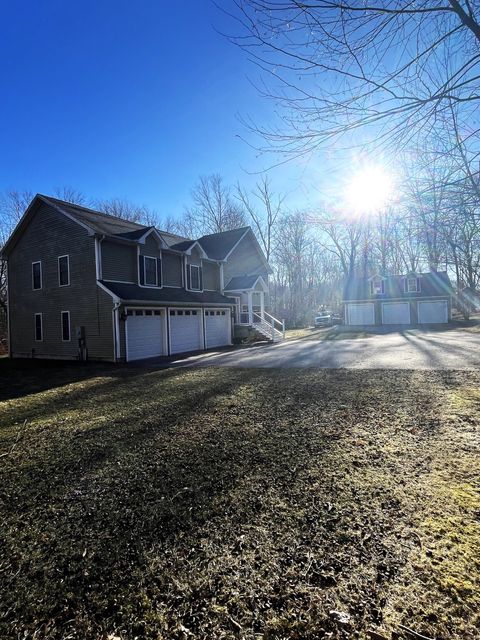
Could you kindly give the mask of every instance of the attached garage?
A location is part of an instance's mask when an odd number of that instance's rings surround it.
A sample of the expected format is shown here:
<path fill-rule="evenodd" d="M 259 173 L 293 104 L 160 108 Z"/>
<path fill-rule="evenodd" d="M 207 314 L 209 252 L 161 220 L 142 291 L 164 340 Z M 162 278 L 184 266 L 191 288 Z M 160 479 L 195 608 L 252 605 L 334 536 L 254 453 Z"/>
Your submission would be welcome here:
<path fill-rule="evenodd" d="M 170 349 L 171 354 L 193 351 L 197 351 L 203 349 L 203 335 L 202 316 L 201 309 L 175 309 L 169 308 Z"/>
<path fill-rule="evenodd" d="M 446 300 L 439 300 L 435 301 L 418 301 L 418 324 L 429 324 L 448 323 L 448 304 Z"/>
<path fill-rule="evenodd" d="M 207 309 L 204 311 L 205 317 L 205 346 L 207 349 L 231 344 L 231 326 L 230 309 Z"/>
<path fill-rule="evenodd" d="M 410 302 L 384 302 L 382 305 L 382 323 L 386 325 L 410 324 Z"/>
<path fill-rule="evenodd" d="M 168 354 L 166 350 L 165 329 L 165 311 L 157 309 L 127 309 L 127 316 L 125 326 L 126 336 L 126 359 L 130 361 L 154 357 Z"/>
<path fill-rule="evenodd" d="M 347 309 L 346 320 L 348 325 L 375 325 L 375 320 L 374 303 L 351 303 L 347 305 Z"/>

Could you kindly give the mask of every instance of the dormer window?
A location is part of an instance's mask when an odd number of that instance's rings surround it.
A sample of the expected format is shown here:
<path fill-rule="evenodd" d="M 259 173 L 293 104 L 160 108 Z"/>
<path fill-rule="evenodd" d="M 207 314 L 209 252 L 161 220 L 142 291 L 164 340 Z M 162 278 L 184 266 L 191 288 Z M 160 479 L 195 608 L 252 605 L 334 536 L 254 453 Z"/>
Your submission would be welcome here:
<path fill-rule="evenodd" d="M 199 291 L 202 287 L 201 279 L 201 267 L 196 265 L 190 265 L 190 289 Z"/>
<path fill-rule="evenodd" d="M 405 283 L 405 292 L 408 293 L 415 293 L 420 291 L 420 284 L 419 279 L 415 276 L 410 276 L 406 278 Z"/>
<path fill-rule="evenodd" d="M 373 278 L 370 282 L 371 292 L 372 295 L 381 295 L 385 293 L 384 280 L 383 278 L 377 277 Z"/>
<path fill-rule="evenodd" d="M 160 258 L 140 255 L 139 258 L 139 281 L 141 286 L 158 287 L 162 286 L 162 264 Z"/>

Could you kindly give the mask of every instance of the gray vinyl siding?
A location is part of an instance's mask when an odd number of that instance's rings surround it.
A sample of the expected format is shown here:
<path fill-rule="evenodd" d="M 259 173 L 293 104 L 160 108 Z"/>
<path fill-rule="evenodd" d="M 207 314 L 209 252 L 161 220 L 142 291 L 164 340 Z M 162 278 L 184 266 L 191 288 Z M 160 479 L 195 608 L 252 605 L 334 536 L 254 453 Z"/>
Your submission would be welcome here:
<path fill-rule="evenodd" d="M 9 283 L 11 352 L 13 357 L 34 357 L 76 359 L 78 354 L 78 345 L 75 333 L 76 326 L 85 326 L 86 342 L 90 359 L 113 359 L 112 299 L 97 286 L 95 266 L 95 244 L 93 236 L 89 235 L 87 230 L 59 213 L 52 207 L 44 205 L 39 207 L 8 257 L 9 265 Z M 58 287 L 58 257 L 62 255 L 69 255 L 70 269 L 70 286 Z M 42 290 L 32 290 L 31 263 L 38 260 L 42 261 Z M 70 311 L 71 341 L 62 342 L 61 311 Z M 34 335 L 34 313 L 43 313 L 43 342 L 37 342 Z"/>
<path fill-rule="evenodd" d="M 263 262 L 260 257 L 258 248 L 248 233 L 237 246 L 229 257 L 224 267 L 224 280 L 226 285 L 232 277 L 243 275 L 261 275 L 266 281 L 268 274 Z"/>
<path fill-rule="evenodd" d="M 139 244 L 140 250 L 140 254 L 149 256 L 154 257 L 160 257 L 160 249 L 158 241 L 154 235 L 150 234 L 146 239 L 144 244 Z"/>
<path fill-rule="evenodd" d="M 205 290 L 220 290 L 220 284 L 219 265 L 211 262 L 203 261 L 203 286 Z"/>
<path fill-rule="evenodd" d="M 111 280 L 123 282 L 137 282 L 137 249 L 136 245 L 130 245 L 122 244 L 106 240 L 101 242 L 102 266 L 102 278 L 106 280 Z"/>
<path fill-rule="evenodd" d="M 183 283 L 182 274 L 183 264 L 183 260 L 182 256 L 163 252 L 162 255 L 162 264 L 163 286 L 182 287 Z"/>

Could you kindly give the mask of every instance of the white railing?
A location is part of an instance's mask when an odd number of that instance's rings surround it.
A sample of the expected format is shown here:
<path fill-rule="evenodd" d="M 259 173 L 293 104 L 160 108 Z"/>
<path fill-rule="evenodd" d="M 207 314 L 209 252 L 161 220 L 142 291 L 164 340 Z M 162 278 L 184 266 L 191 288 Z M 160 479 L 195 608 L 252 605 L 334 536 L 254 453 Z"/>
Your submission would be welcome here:
<path fill-rule="evenodd" d="M 274 341 L 282 340 L 285 336 L 285 324 L 284 320 L 281 321 L 264 311 L 263 314 L 253 313 L 253 326 L 264 335 Z"/>

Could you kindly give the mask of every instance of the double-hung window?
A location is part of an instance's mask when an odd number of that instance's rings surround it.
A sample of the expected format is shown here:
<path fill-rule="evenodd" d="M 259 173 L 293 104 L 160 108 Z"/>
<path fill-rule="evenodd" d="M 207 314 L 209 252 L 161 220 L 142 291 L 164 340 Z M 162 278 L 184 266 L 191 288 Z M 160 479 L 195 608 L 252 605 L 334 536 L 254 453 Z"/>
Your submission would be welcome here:
<path fill-rule="evenodd" d="M 139 255 L 139 281 L 140 285 L 154 287 L 162 287 L 162 260 L 159 258 L 149 256 Z"/>
<path fill-rule="evenodd" d="M 62 341 L 67 342 L 71 340 L 70 321 L 70 311 L 62 311 L 61 314 L 62 339 Z"/>
<path fill-rule="evenodd" d="M 58 257 L 58 274 L 59 286 L 69 286 L 70 282 L 69 256 L 67 255 L 62 256 Z"/>
<path fill-rule="evenodd" d="M 145 274 L 145 285 L 152 286 L 158 286 L 157 269 L 157 259 L 152 257 L 144 256 Z"/>
<path fill-rule="evenodd" d="M 196 265 L 190 265 L 190 290 L 201 290 L 201 274 L 200 267 Z"/>
<path fill-rule="evenodd" d="M 42 266 L 40 261 L 32 262 L 32 286 L 33 290 L 37 290 L 42 289 Z"/>
<path fill-rule="evenodd" d="M 419 290 L 419 282 L 418 277 L 415 276 L 411 277 L 407 277 L 406 280 L 406 284 L 405 291 L 408 293 L 418 292 Z"/>
<path fill-rule="evenodd" d="M 371 288 L 371 294 L 374 295 L 380 295 L 384 294 L 384 280 L 381 278 L 375 278 L 370 281 Z"/>
<path fill-rule="evenodd" d="M 43 320 L 42 313 L 35 313 L 34 316 L 34 325 L 35 341 L 43 341 Z"/>

